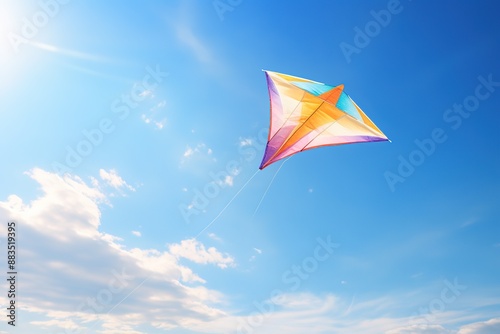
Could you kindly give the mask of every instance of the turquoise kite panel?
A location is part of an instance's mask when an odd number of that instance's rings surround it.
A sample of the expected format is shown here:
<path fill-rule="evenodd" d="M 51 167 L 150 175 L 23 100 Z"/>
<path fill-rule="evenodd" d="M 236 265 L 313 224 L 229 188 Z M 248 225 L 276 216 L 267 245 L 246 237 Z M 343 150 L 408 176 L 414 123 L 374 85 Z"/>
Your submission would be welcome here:
<path fill-rule="evenodd" d="M 343 92 L 342 92 L 337 102 L 336 107 L 340 109 L 355 118 L 360 121 L 362 121 L 362 119 L 360 115 L 352 101 L 348 95 Z"/>

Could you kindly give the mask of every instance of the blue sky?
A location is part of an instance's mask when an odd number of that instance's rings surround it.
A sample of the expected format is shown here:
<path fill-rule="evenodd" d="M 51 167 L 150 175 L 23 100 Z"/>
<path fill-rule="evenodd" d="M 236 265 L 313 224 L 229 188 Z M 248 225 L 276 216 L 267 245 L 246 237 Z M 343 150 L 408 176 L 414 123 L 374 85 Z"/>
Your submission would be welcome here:
<path fill-rule="evenodd" d="M 18 229 L 16 327 L 9 326 L 4 315 L 0 333 L 300 333 L 479 334 L 500 332 L 500 208 L 500 140 L 497 135 L 500 105 L 498 4 L 494 1 L 301 1 L 281 2 L 234 0 L 196 1 L 57 1 L 0 1 L 0 150 L 2 157 L 0 180 L 0 242 L 5 246 L 8 221 L 15 221 Z M 263 69 L 290 74 L 333 85 L 339 84 L 393 142 L 335 146 L 306 151 L 258 171 L 266 142 L 269 119 L 269 100 Z M 2 292 L 0 300 L 3 310 L 11 300 Z"/>

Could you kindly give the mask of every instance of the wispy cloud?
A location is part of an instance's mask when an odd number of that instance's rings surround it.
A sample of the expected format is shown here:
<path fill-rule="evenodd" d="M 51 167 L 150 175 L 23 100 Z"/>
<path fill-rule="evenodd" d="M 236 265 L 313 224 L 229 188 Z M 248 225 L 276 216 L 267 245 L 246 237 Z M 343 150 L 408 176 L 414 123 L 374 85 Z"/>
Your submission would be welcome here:
<path fill-rule="evenodd" d="M 211 71 L 216 69 L 219 76 L 221 71 L 223 71 L 222 63 L 219 61 L 220 57 L 216 56 L 215 49 L 211 47 L 212 42 L 208 39 L 207 35 L 203 29 L 200 29 L 198 24 L 199 20 L 198 16 L 199 10 L 199 6 L 194 5 L 194 3 L 185 2 L 181 2 L 178 8 L 174 19 L 169 22 L 173 32 L 180 45 L 184 47 L 195 60 L 202 65 L 205 65 L 204 69 Z"/>
<path fill-rule="evenodd" d="M 163 101 L 158 102 L 156 105 L 151 108 L 151 111 L 154 111 L 165 107 L 166 105 L 166 100 L 161 100 Z"/>
<path fill-rule="evenodd" d="M 138 237 L 141 237 L 142 235 L 140 231 L 132 231 L 132 234 Z"/>
<path fill-rule="evenodd" d="M 262 254 L 262 250 L 254 247 L 253 250 L 257 255 L 256 256 L 255 254 L 250 257 L 249 261 L 251 262 L 256 260 L 257 256 Z"/>
<path fill-rule="evenodd" d="M 423 273 L 421 272 L 417 272 L 419 273 L 412 274 L 411 277 L 413 279 L 421 278 L 423 275 Z"/>
<path fill-rule="evenodd" d="M 28 41 L 29 44 L 39 49 L 61 55 L 79 59 L 88 61 L 101 62 L 112 63 L 116 63 L 118 59 L 113 59 L 106 57 L 98 55 L 83 52 L 69 49 L 62 48 L 57 46 L 39 42 L 32 41 Z"/>
<path fill-rule="evenodd" d="M 462 228 L 478 223 L 480 220 L 480 219 L 476 217 L 472 217 L 474 218 L 471 218 L 463 222 L 461 225 Z"/>
<path fill-rule="evenodd" d="M 194 32 L 193 28 L 187 20 L 177 22 L 175 29 L 178 40 L 190 50 L 198 60 L 204 63 L 208 63 L 212 61 L 212 57 L 211 52 L 202 40 Z"/>
<path fill-rule="evenodd" d="M 135 84 L 133 79 L 121 76 L 114 75 L 109 73 L 107 73 L 101 70 L 91 69 L 91 68 L 78 65 L 70 63 L 62 62 L 61 63 L 62 65 L 79 72 L 92 76 L 106 79 L 116 81 L 123 82 L 131 84 Z"/>

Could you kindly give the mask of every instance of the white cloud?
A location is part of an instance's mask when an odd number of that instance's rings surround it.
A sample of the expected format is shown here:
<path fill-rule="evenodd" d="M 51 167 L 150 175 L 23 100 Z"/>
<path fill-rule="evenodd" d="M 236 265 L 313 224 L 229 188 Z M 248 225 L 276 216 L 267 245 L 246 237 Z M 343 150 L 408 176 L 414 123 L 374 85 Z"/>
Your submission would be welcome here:
<path fill-rule="evenodd" d="M 500 318 L 496 318 L 483 322 L 479 322 L 463 326 L 458 332 L 457 334 L 487 334 L 500 333 Z"/>
<path fill-rule="evenodd" d="M 226 315 L 218 306 L 225 298 L 220 292 L 201 286 L 205 281 L 186 266 L 179 263 L 178 259 L 180 255 L 191 258 L 198 263 L 212 263 L 222 267 L 232 265 L 234 260 L 228 255 L 224 255 L 213 247 L 207 248 L 198 241 L 186 240 L 174 245 L 174 249 L 180 246 L 179 252 L 174 255 L 167 250 L 145 249 L 127 249 L 117 237 L 99 231 L 101 211 L 98 205 L 108 200 L 98 187 L 85 184 L 79 177 L 67 175 L 63 177 L 36 168 L 27 174 L 41 186 L 42 195 L 27 204 L 17 195 L 10 195 L 6 201 L 0 201 L 0 221 L 14 220 L 22 230 L 22 236 L 27 242 L 23 243 L 23 306 L 26 312 L 37 314 L 35 325 L 53 332 L 59 328 L 73 330 L 84 329 L 90 332 L 111 333 L 139 333 L 137 326 L 152 324 L 156 328 L 196 327 Z M 6 235 L 5 229 L 0 229 L 0 243 L 4 243 Z M 7 297 L 0 297 L 0 304 L 5 304 Z M 116 182 L 116 178 L 109 178 L 109 182 Z"/>
<path fill-rule="evenodd" d="M 192 156 L 195 152 L 195 150 L 188 146 L 183 155 L 183 157 L 187 158 L 188 157 Z"/>
<path fill-rule="evenodd" d="M 240 138 L 239 141 L 239 146 L 242 147 L 249 146 L 253 145 L 253 139 L 251 138 Z"/>
<path fill-rule="evenodd" d="M 151 119 L 149 118 L 144 114 L 142 114 L 141 117 L 143 121 L 147 124 L 150 124 L 151 123 Z"/>
<path fill-rule="evenodd" d="M 226 186 L 230 186 L 231 188 L 234 184 L 234 177 L 230 175 L 226 175 L 224 179 L 224 180 L 219 182 L 219 185 L 223 187 Z"/>
<path fill-rule="evenodd" d="M 151 107 L 148 114 L 143 114 L 142 113 L 141 118 L 146 124 L 153 125 L 156 129 L 161 130 L 163 129 L 167 122 L 167 118 L 162 118 L 160 121 L 155 115 L 158 111 L 166 106 L 166 100 L 162 100 Z"/>
<path fill-rule="evenodd" d="M 83 327 L 81 327 L 73 321 L 68 319 L 64 320 L 60 320 L 52 319 L 54 320 L 40 321 L 32 321 L 31 324 L 45 329 L 53 327 L 57 327 L 70 330 L 73 329 L 83 329 Z"/>
<path fill-rule="evenodd" d="M 72 235 L 78 235 L 88 237 L 94 237 L 98 234 L 96 231 L 100 224 L 100 211 L 97 205 L 100 203 L 108 203 L 106 196 L 99 189 L 88 187 L 79 177 L 75 176 L 66 175 L 62 177 L 36 168 L 26 174 L 39 183 L 46 196 L 36 199 L 29 205 L 23 203 L 22 199 L 15 195 L 9 196 L 7 202 L 1 203 L 0 208 L 3 206 L 5 210 L 17 212 L 11 216 L 29 221 L 30 227 L 39 232 L 45 235 L 49 235 L 62 241 L 71 238 Z M 84 216 L 88 217 L 86 221 L 76 220 L 71 224 L 53 224 L 51 214 L 56 218 L 60 217 L 59 211 L 63 211 L 68 210 L 72 210 L 70 218 Z M 63 203 L 69 207 L 63 208 Z"/>
<path fill-rule="evenodd" d="M 318 296 L 308 293 L 285 293 L 274 296 L 268 300 L 254 302 L 255 309 L 250 312 L 253 316 L 241 317 L 238 321 L 238 325 L 237 329 L 244 333 L 255 333 L 264 334 L 287 333 L 295 334 L 312 333 L 318 334 L 323 333 L 341 333 L 335 324 L 339 314 L 339 307 L 334 296 L 330 295 L 322 296 Z"/>
<path fill-rule="evenodd" d="M 109 186 L 115 189 L 120 191 L 125 188 L 131 191 L 135 191 L 137 190 L 133 187 L 127 184 L 118 174 L 114 169 L 107 171 L 103 169 L 100 169 L 99 172 L 101 179 Z"/>
<path fill-rule="evenodd" d="M 335 301 L 335 297 L 332 295 L 328 295 L 324 298 L 318 296 L 310 293 L 288 293 L 286 294 L 282 294 L 279 298 L 274 301 L 275 304 L 283 307 L 289 309 L 313 308 L 317 306 L 333 305 Z"/>
<path fill-rule="evenodd" d="M 257 248 L 253 248 L 253 250 L 259 254 L 262 254 L 262 250 Z"/>
<path fill-rule="evenodd" d="M 207 263 L 215 264 L 221 268 L 226 268 L 229 266 L 234 266 L 235 264 L 234 260 L 230 255 L 219 253 L 213 246 L 205 250 L 205 246 L 195 239 L 187 239 L 189 240 L 184 240 L 179 244 L 173 244 L 169 245 L 169 252 L 175 256 L 179 258 L 185 258 L 196 263 L 203 264 L 209 264 Z"/>
<path fill-rule="evenodd" d="M 159 102 L 150 109 L 150 111 L 155 112 L 153 111 L 157 111 L 157 110 L 165 107 L 166 105 L 166 100 L 163 100 Z"/>
<path fill-rule="evenodd" d="M 193 147 L 192 147 L 188 145 L 186 149 L 183 154 L 183 158 L 180 163 L 184 163 L 186 160 L 191 158 L 196 155 L 202 155 L 210 156 L 213 154 L 213 150 L 204 143 L 200 143 Z"/>
<path fill-rule="evenodd" d="M 141 237 L 142 235 L 140 231 L 132 231 L 132 234 L 138 237 Z"/>
<path fill-rule="evenodd" d="M 143 90 L 140 94 L 139 92 L 139 96 L 145 98 L 150 97 L 148 98 L 153 98 L 154 96 L 154 92 L 151 90 Z"/>
<path fill-rule="evenodd" d="M 160 130 L 163 129 L 166 124 L 166 119 L 164 119 L 160 121 L 153 121 L 154 126 L 158 129 Z"/>
<path fill-rule="evenodd" d="M 210 232 L 209 234 L 208 232 L 208 236 L 212 239 L 216 241 L 222 242 L 221 241 L 223 240 L 214 233 Z"/>
<path fill-rule="evenodd" d="M 228 170 L 229 173 L 234 176 L 238 176 L 241 172 L 242 168 L 234 167 L 236 168 L 234 168 L 230 170 Z"/>
<path fill-rule="evenodd" d="M 420 325 L 415 325 L 397 328 L 389 331 L 388 330 L 387 334 L 450 334 L 454 333 L 454 332 L 439 325 L 426 325 L 422 324 Z"/>

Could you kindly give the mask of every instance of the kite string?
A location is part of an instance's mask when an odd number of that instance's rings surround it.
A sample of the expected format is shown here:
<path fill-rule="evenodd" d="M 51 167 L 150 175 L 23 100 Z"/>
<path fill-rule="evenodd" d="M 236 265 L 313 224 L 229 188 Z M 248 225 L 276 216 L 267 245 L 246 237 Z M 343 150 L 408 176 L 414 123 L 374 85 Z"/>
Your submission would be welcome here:
<path fill-rule="evenodd" d="M 252 220 L 253 219 L 260 207 L 270 188 L 274 181 L 274 180 L 283 166 L 290 158 L 289 156 L 287 159 L 283 161 L 279 168 L 278 168 L 270 182 L 260 200 L 252 216 Z"/>
<path fill-rule="evenodd" d="M 260 170 L 257 170 L 246 182 L 238 191 L 233 197 L 219 213 L 209 224 L 196 235 L 195 240 L 217 220 L 230 205 L 240 193 L 248 184 L 257 174 Z"/>

